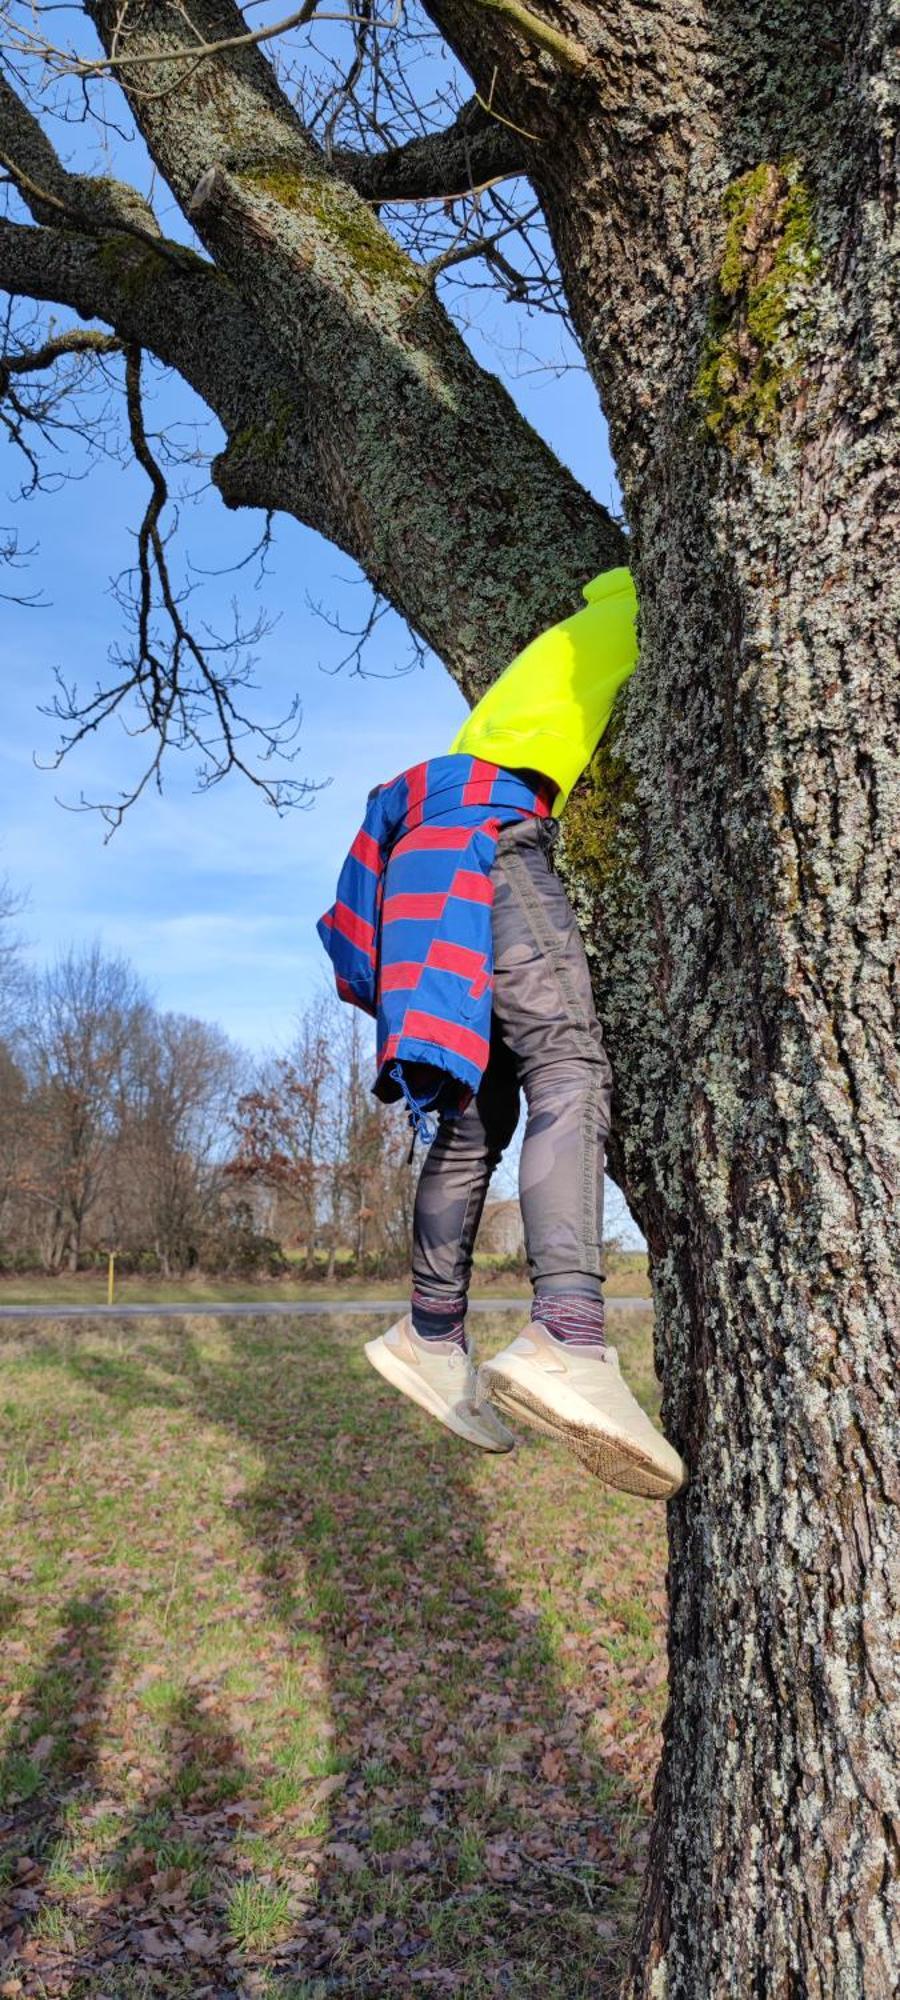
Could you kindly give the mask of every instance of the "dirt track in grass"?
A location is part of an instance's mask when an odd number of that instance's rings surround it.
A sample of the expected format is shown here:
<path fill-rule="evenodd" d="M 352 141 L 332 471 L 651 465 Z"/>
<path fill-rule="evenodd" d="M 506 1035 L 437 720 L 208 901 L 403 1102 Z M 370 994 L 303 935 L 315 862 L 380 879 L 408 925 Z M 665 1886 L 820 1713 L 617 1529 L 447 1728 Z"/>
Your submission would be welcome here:
<path fill-rule="evenodd" d="M 560 1448 L 532 1434 L 510 1458 L 477 1457 L 380 1382 L 363 1358 L 364 1320 L 204 1320 L 5 1329 L 0 1374 L 3 1431 L 0 1703 L 6 1716 L 0 1772 L 0 1995 L 72 1995 L 74 2000 L 359 1996 L 612 1996 L 622 1964 L 643 1852 L 664 1695 L 665 1510 L 597 1487 Z M 609 1326 L 632 1384 L 654 1408 L 648 1315 L 614 1316 Z M 501 1344 L 509 1318 L 480 1316 L 476 1332 L 483 1353 Z"/>

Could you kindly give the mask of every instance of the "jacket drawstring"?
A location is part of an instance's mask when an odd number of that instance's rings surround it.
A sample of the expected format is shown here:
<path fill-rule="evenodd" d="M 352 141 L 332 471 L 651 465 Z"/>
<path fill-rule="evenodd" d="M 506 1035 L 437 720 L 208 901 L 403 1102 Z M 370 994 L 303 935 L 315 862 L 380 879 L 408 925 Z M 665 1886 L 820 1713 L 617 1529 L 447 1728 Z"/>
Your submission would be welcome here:
<path fill-rule="evenodd" d="M 420 1139 L 423 1145 L 430 1145 L 437 1136 L 438 1124 L 429 1122 L 426 1110 L 421 1106 L 412 1094 L 400 1063 L 395 1063 L 390 1072 L 391 1079 L 398 1084 L 406 1104 L 412 1135 L 407 1162 L 408 1166 L 412 1162 L 416 1139 Z"/>

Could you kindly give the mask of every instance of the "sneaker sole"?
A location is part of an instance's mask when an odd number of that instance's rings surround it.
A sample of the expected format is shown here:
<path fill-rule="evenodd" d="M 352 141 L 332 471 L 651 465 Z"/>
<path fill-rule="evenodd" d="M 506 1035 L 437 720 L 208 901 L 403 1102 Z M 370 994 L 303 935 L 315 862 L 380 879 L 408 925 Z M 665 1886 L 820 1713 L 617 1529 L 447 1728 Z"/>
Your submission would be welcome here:
<path fill-rule="evenodd" d="M 405 1362 L 385 1345 L 383 1335 L 365 1345 L 365 1353 L 371 1365 L 387 1382 L 425 1410 L 453 1433 L 479 1449 L 495 1453 L 506 1453 L 514 1448 L 515 1438 L 507 1444 L 495 1440 L 479 1427 L 469 1426 L 445 1400 Z"/>
<path fill-rule="evenodd" d="M 559 1414 L 534 1391 L 513 1378 L 490 1369 L 483 1372 L 491 1399 L 504 1414 L 512 1416 L 569 1445 L 591 1474 L 611 1487 L 645 1497 L 669 1499 L 680 1491 L 686 1482 L 662 1470 L 645 1451 L 611 1426 L 604 1430 L 596 1420 L 590 1423 Z"/>

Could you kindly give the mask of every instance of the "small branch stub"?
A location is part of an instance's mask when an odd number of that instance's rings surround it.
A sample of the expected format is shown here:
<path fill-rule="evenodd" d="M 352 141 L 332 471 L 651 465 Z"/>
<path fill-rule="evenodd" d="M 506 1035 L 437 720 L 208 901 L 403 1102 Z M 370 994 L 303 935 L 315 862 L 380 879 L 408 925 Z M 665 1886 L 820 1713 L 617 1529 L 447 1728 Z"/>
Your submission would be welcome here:
<path fill-rule="evenodd" d="M 218 204 L 217 195 L 220 201 L 227 178 L 220 167 L 213 165 L 202 174 L 196 185 L 187 207 L 187 213 L 190 218 L 198 218 Z"/>

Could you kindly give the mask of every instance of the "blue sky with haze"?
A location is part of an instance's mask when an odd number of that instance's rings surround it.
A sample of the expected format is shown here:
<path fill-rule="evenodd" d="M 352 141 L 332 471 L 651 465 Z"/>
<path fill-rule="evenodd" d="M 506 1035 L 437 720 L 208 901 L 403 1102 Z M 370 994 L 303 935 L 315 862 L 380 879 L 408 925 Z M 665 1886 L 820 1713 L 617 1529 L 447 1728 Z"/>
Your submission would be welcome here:
<path fill-rule="evenodd" d="M 233 777 L 207 794 L 197 794 L 193 758 L 169 761 L 162 797 L 148 790 L 109 842 L 98 814 L 67 811 L 80 797 L 109 798 L 138 770 L 140 748 L 115 721 L 50 771 L 60 725 L 39 711 L 53 701 L 55 667 L 86 692 L 108 673 L 108 651 L 123 631 L 109 584 L 133 560 L 134 532 L 147 496 L 144 475 L 135 465 L 102 458 L 87 475 L 22 504 L 15 499 L 23 471 L 13 449 L 0 446 L 0 526 L 17 524 L 23 544 L 38 548 L 18 588 L 40 589 L 47 602 L 36 610 L 5 602 L 0 608 L 4 722 L 0 748 L 3 802 L 0 867 L 29 898 L 22 924 L 29 957 L 35 965 L 94 938 L 133 961 L 160 1007 L 214 1019 L 251 1052 L 286 1045 L 296 1016 L 326 968 L 313 925 L 332 897 L 338 865 L 360 819 L 370 785 L 447 745 L 465 710 L 464 700 L 437 659 L 398 673 L 411 650 L 403 621 L 387 615 L 366 648 L 364 674 L 334 670 L 351 643 L 314 613 L 310 600 L 349 628 L 364 624 L 372 596 L 352 560 L 291 520 L 279 516 L 265 576 L 257 582 L 254 568 L 205 580 L 195 611 L 220 630 L 228 626 L 233 597 L 248 621 L 262 609 L 275 623 L 258 647 L 256 712 L 270 720 L 286 711 L 296 691 L 302 703 L 301 747 L 291 774 L 327 782 L 308 807 L 280 819 L 248 782 Z M 470 301 L 467 337 L 482 362 L 502 375 L 520 408 L 591 491 L 613 506 L 618 493 L 597 398 L 556 318 L 525 314 L 481 292 Z M 179 545 L 199 571 L 223 570 L 244 557 L 262 530 L 262 515 L 228 513 L 198 469 L 173 475 L 172 485 L 191 489 L 180 505 Z M 197 425 L 205 452 L 221 442 L 216 423 L 185 387 L 153 368 L 148 381 L 148 427 L 175 430 L 187 447 Z M 165 229 L 186 234 L 165 191 L 156 205 Z M 134 148 L 123 162 L 106 162 L 136 179 Z M 68 151 L 71 165 L 97 165 Z"/>

